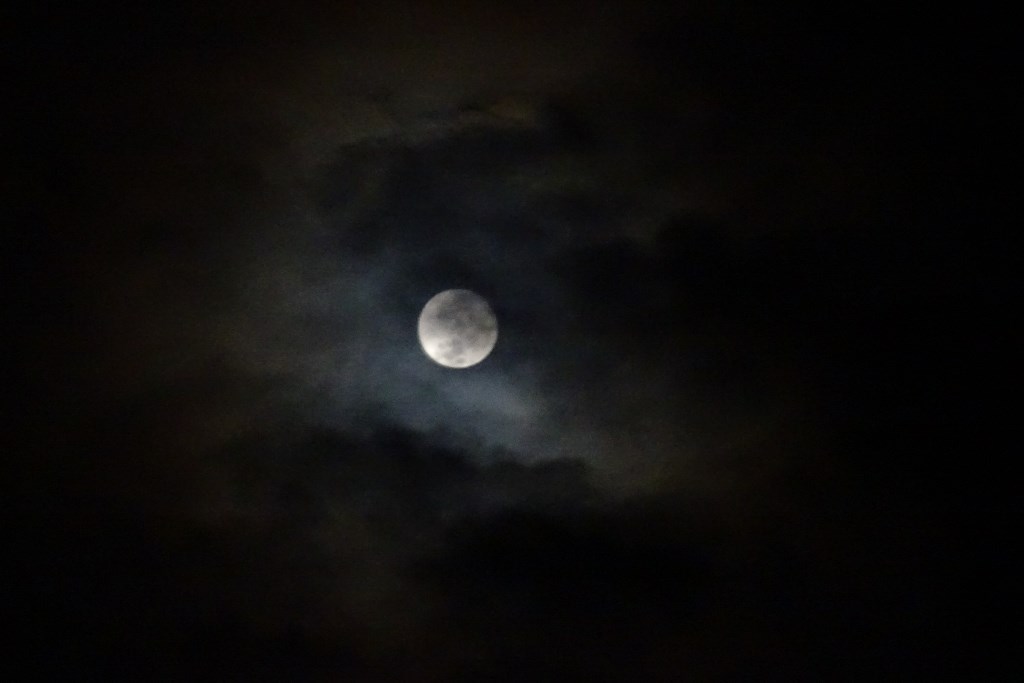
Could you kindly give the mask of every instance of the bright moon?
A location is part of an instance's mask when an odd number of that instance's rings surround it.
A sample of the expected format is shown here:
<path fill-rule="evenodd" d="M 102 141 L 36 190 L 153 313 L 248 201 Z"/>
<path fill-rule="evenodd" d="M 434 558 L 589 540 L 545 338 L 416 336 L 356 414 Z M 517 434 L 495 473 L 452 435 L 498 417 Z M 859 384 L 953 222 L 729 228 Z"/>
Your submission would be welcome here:
<path fill-rule="evenodd" d="M 439 292 L 427 302 L 418 318 L 418 335 L 421 346 L 428 357 L 443 366 L 451 368 L 466 368 L 477 364 L 489 355 L 497 342 L 497 320 L 486 300 L 472 291 L 463 289 L 453 289 Z"/>

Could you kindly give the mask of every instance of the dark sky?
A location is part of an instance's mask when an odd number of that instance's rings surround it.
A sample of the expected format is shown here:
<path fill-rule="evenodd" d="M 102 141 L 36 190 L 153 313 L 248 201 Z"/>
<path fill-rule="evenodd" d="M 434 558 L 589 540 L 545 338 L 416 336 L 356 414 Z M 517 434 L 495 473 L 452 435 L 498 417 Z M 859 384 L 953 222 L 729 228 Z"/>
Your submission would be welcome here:
<path fill-rule="evenodd" d="M 23 680 L 254 681 L 654 681 L 993 680 L 1000 668 L 994 571 L 1008 559 L 1010 507 L 985 489 L 997 468 L 981 361 L 996 351 L 984 324 L 1007 314 L 1011 253 L 993 254 L 995 187 L 985 169 L 999 148 L 1000 34 L 967 13 L 924 14 L 868 4 L 705 2 L 428 3 L 222 2 L 203 3 L 74 3 L 7 9 L 4 210 L 5 404 L 4 414 L 5 618 Z M 455 371 L 432 364 L 417 346 L 415 320 L 426 299 L 446 288 L 470 288 L 488 298 L 500 322 L 498 346 L 480 366 Z"/>

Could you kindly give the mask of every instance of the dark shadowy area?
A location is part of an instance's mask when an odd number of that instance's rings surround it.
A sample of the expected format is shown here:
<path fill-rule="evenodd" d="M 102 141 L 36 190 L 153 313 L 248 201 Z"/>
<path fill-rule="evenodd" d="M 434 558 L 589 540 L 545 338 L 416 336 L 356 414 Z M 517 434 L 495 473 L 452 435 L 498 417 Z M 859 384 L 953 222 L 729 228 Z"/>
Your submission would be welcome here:
<path fill-rule="evenodd" d="M 9 680 L 285 681 L 707 681 L 1016 680 L 1021 672 L 1008 644 L 1014 599 L 1000 578 L 1011 565 L 1014 512 L 999 486 L 1013 480 L 997 434 L 1011 419 L 1005 353 L 1019 256 L 1001 242 L 1005 223 L 999 169 L 1007 159 L 1008 25 L 969 7 L 945 11 L 864 4 L 612 3 L 203 3 L 14 5 L 2 11 L 4 80 L 3 271 L 3 611 Z M 446 288 L 470 288 L 489 300 L 499 321 L 498 346 L 481 365 L 458 371 L 432 365 L 416 345 L 415 318 L 429 297 Z"/>

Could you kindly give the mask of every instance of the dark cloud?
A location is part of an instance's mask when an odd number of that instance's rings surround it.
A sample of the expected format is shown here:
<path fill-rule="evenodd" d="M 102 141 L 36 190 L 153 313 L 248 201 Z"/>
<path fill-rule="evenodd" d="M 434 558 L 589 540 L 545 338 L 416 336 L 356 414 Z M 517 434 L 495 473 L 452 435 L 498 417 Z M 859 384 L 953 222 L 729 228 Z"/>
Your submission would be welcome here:
<path fill-rule="evenodd" d="M 5 359 L 4 499 L 11 527 L 7 617 L 35 677 L 280 680 L 845 680 L 948 677 L 968 668 L 983 643 L 989 596 L 976 579 L 1004 560 L 976 517 L 1009 518 L 995 497 L 979 502 L 995 459 L 980 436 L 991 417 L 978 362 L 995 348 L 982 321 L 1005 317 L 1011 258 L 992 259 L 993 193 L 980 171 L 995 134 L 986 131 L 993 78 L 958 30 L 924 30 L 920 16 L 868 7 L 757 8 L 744 4 L 607 3 L 520 7 L 461 2 L 446 8 L 390 3 L 346 7 L 317 3 L 18 9 L 11 42 L 13 139 L 6 146 L 4 265 Z M 484 364 L 456 372 L 430 364 L 417 346 L 414 321 L 427 298 L 446 288 L 469 288 L 487 297 L 499 320 L 499 344 Z"/>

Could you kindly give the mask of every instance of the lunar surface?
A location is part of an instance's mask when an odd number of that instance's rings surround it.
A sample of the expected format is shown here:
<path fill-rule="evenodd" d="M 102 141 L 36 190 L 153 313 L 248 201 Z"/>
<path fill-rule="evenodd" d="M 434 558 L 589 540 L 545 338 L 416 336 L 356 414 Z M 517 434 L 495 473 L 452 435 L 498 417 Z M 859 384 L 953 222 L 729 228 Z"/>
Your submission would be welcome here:
<path fill-rule="evenodd" d="M 418 319 L 418 335 L 420 343 L 426 355 L 439 364 L 451 368 L 465 368 L 478 364 L 490 354 L 497 341 L 497 320 L 486 300 L 472 291 L 463 289 L 451 289 L 438 293 L 426 303 Z"/>

